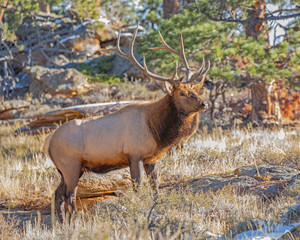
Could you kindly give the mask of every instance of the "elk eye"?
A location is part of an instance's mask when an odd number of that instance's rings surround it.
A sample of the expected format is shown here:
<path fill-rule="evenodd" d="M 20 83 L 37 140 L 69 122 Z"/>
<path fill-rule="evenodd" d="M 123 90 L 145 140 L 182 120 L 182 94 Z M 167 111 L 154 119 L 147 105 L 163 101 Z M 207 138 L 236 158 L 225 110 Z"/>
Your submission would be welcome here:
<path fill-rule="evenodd" d="M 185 96 L 185 93 L 182 91 L 180 91 L 179 95 L 181 96 Z"/>
<path fill-rule="evenodd" d="M 196 98 L 196 94 L 192 92 L 188 95 L 192 98 Z"/>

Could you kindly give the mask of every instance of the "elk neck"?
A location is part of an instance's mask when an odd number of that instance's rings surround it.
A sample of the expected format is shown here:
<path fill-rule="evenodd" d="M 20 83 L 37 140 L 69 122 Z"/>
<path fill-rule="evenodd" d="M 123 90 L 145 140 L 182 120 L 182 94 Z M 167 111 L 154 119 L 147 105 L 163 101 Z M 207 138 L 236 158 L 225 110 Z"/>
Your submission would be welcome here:
<path fill-rule="evenodd" d="M 149 110 L 147 114 L 147 122 L 151 133 L 157 143 L 159 149 L 162 149 L 170 147 L 175 144 L 179 143 L 183 137 L 187 136 L 190 132 L 191 127 L 194 122 L 197 121 L 198 114 L 196 113 L 188 116 L 181 113 L 176 107 L 172 96 L 167 95 L 159 100 L 149 105 Z"/>

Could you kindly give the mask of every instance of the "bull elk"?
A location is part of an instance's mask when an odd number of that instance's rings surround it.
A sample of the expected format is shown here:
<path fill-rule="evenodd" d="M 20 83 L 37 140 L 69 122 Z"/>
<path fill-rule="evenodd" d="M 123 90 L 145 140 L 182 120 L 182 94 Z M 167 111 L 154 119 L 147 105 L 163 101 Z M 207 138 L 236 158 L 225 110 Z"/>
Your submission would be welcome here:
<path fill-rule="evenodd" d="M 120 48 L 120 31 L 116 47 L 111 49 L 122 57 L 128 60 L 145 75 L 153 79 L 164 82 L 167 94 L 160 99 L 147 103 L 130 105 L 110 115 L 82 120 L 75 120 L 65 123 L 45 139 L 44 151 L 51 159 L 61 175 L 61 181 L 55 192 L 55 208 L 61 222 L 62 216 L 61 204 L 65 203 L 65 212 L 72 212 L 75 208 L 76 191 L 79 179 L 85 170 L 100 173 L 106 173 L 110 171 L 129 167 L 132 181 L 137 184 L 141 184 L 142 165 L 150 178 L 152 187 L 157 190 L 157 172 L 156 161 L 172 146 L 188 138 L 193 134 L 198 125 L 199 112 L 205 111 L 208 107 L 207 102 L 200 98 L 199 94 L 203 89 L 203 84 L 206 73 L 209 69 L 209 65 L 205 70 L 205 60 L 200 68 L 194 71 L 189 67 L 185 55 L 182 34 L 180 38 L 181 48 L 180 52 L 173 49 L 166 43 L 159 32 L 163 46 L 151 49 L 164 49 L 179 56 L 185 68 L 185 81 L 177 76 L 177 62 L 174 72 L 171 77 L 165 77 L 154 74 L 148 70 L 144 57 L 143 66 L 137 61 L 133 53 L 133 48 L 138 28 L 136 28 L 127 55 Z"/>

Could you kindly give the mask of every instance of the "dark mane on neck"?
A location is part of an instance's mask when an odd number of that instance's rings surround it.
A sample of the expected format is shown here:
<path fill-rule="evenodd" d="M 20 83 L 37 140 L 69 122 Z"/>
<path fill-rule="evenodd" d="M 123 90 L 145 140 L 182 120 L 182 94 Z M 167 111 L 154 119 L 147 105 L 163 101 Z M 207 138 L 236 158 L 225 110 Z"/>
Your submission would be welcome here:
<path fill-rule="evenodd" d="M 182 138 L 186 136 L 189 132 L 191 124 L 187 117 L 183 115 L 177 110 L 172 98 L 172 97 L 167 95 L 155 103 L 151 106 L 151 110 L 148 114 L 147 121 L 149 128 L 160 149 L 167 148 L 165 147 L 171 146 L 180 142 Z"/>

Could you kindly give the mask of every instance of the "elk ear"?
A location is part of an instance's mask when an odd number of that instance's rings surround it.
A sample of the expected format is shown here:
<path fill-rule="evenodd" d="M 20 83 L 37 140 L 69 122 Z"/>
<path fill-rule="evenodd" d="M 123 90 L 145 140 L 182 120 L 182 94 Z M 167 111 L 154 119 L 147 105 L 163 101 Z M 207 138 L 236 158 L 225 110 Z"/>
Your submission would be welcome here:
<path fill-rule="evenodd" d="M 204 90 L 203 84 L 197 83 L 198 84 L 194 84 L 192 87 L 193 91 L 197 92 L 198 96 L 199 95 L 203 94 Z"/>
<path fill-rule="evenodd" d="M 172 95 L 174 90 L 174 86 L 170 83 L 166 81 L 164 83 L 166 91 L 167 91 L 168 95 L 172 96 L 170 95 Z"/>
<path fill-rule="evenodd" d="M 203 76 L 201 81 L 192 85 L 192 89 L 200 95 L 204 92 L 204 88 L 203 86 L 205 78 L 205 75 Z"/>

